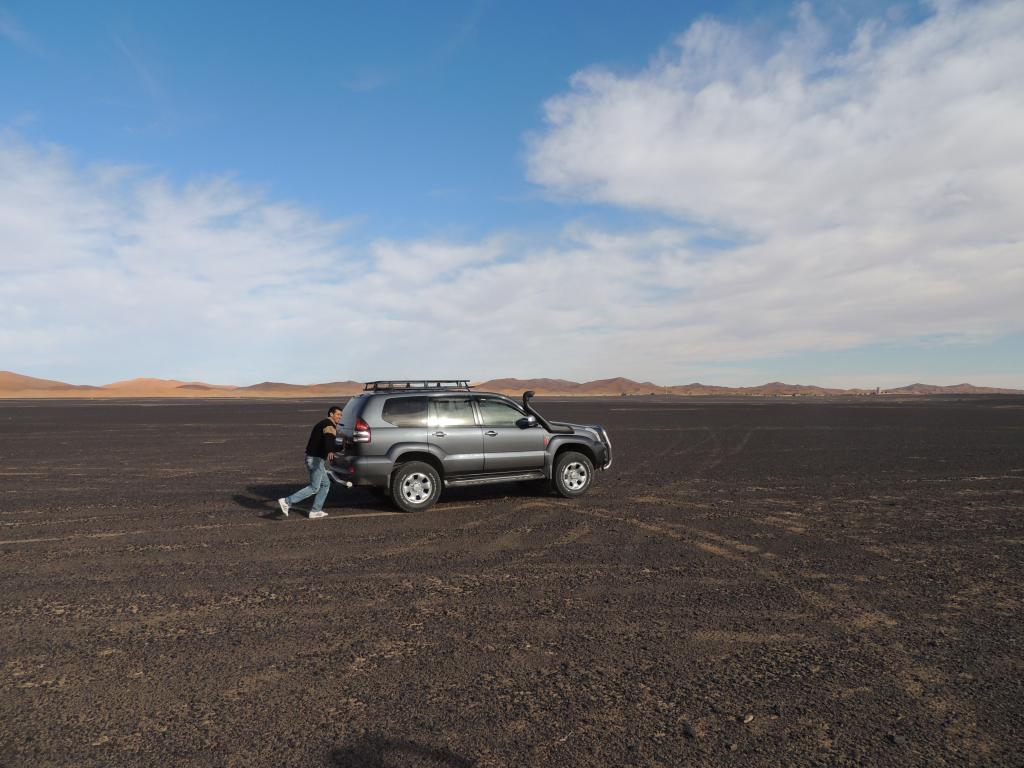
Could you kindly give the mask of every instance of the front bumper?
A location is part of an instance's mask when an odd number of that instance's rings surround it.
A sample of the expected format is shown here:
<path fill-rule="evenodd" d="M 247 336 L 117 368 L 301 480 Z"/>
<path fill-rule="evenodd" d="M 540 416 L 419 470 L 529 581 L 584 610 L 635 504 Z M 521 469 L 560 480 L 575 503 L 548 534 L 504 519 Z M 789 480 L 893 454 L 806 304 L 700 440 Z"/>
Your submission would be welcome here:
<path fill-rule="evenodd" d="M 604 428 L 600 426 L 595 425 L 591 427 L 597 434 L 605 449 L 605 463 L 600 467 L 603 471 L 609 469 L 612 464 L 613 459 L 612 448 L 610 438 Z"/>

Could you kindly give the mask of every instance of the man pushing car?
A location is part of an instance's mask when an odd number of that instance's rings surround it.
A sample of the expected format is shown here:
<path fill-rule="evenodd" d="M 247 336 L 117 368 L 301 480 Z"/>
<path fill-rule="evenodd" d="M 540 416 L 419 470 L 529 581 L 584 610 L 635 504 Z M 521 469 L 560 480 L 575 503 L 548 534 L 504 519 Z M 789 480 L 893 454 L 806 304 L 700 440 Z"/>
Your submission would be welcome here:
<path fill-rule="evenodd" d="M 308 515 L 309 519 L 326 518 L 327 514 L 322 508 L 330 489 L 331 480 L 327 468 L 327 462 L 333 460 L 337 427 L 341 420 L 342 408 L 333 405 L 328 411 L 328 417 L 320 421 L 312 428 L 305 451 L 305 464 L 310 476 L 309 484 L 288 497 L 277 499 L 282 513 L 286 518 L 292 505 L 315 494 L 311 510 Z M 346 483 L 350 488 L 352 483 Z"/>

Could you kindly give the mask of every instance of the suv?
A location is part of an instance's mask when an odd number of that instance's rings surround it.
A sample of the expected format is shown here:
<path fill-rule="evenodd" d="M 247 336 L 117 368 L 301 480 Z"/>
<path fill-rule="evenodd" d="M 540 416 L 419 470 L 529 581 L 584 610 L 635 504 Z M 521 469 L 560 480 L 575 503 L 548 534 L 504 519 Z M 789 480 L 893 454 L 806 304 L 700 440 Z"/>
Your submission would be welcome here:
<path fill-rule="evenodd" d="M 364 392 L 348 401 L 344 408 L 336 439 L 338 448 L 328 470 L 335 480 L 374 488 L 390 497 L 400 509 L 410 512 L 427 509 L 439 498 L 442 488 L 514 481 L 538 481 L 550 483 L 557 493 L 570 498 L 582 495 L 590 486 L 596 468 L 608 469 L 613 461 L 610 440 L 603 428 L 547 421 L 529 405 L 534 392 L 525 392 L 521 403 L 502 395 L 472 391 L 468 380 L 437 380 L 429 381 L 377 381 L 364 384 Z"/>

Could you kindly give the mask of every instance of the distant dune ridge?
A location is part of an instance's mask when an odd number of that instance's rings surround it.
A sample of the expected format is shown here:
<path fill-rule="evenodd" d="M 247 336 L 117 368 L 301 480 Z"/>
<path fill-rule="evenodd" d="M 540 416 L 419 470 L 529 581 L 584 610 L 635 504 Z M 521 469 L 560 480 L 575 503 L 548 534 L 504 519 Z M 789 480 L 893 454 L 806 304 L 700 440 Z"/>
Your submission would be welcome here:
<path fill-rule="evenodd" d="M 267 382 L 246 386 L 223 385 L 168 379 L 140 378 L 115 382 L 101 386 L 75 385 L 0 371 L 0 398 L 173 398 L 246 397 L 279 398 L 349 396 L 363 391 L 363 383 L 350 380 L 304 385 L 276 382 Z M 627 396 L 670 395 L 685 396 L 718 395 L 762 397 L 860 395 L 874 394 L 874 390 L 825 388 L 816 386 L 774 382 L 752 387 L 726 387 L 696 383 L 668 386 L 618 377 L 579 383 L 562 379 L 541 378 L 533 379 L 502 378 L 476 383 L 475 389 L 519 396 L 525 390 L 534 390 L 538 396 Z M 1024 390 L 972 386 L 968 383 L 946 386 L 916 383 L 903 387 L 881 390 L 879 394 L 908 396 L 942 394 L 1024 394 Z"/>
<path fill-rule="evenodd" d="M 68 397 L 123 398 L 153 397 L 160 398 L 233 397 L 292 397 L 347 396 L 363 390 L 362 382 L 346 381 L 307 385 L 267 382 L 244 387 L 168 379 L 142 378 L 114 382 L 103 386 L 73 385 L 62 382 L 35 378 L 0 370 L 0 398 L 64 398 Z"/>
<path fill-rule="evenodd" d="M 83 393 L 91 391 L 99 392 L 101 388 L 87 385 L 72 385 L 61 382 L 30 377 L 6 371 L 0 371 L 0 396 L 21 396 L 23 395 L 8 395 L 7 392 L 17 392 L 36 393 L 23 396 L 46 396 L 47 391 L 60 391 L 66 393 L 59 396 L 79 396 L 68 392 Z"/>
<path fill-rule="evenodd" d="M 867 395 L 876 393 L 873 389 L 844 389 L 775 382 L 749 387 L 731 387 L 694 383 L 682 385 L 662 386 L 647 382 L 640 383 L 626 378 L 620 377 L 580 383 L 559 379 L 497 379 L 477 384 L 478 389 L 519 395 L 525 390 L 533 390 L 539 395 L 557 396 L 672 395 L 688 396 L 711 395 L 751 396 L 808 396 Z M 916 383 L 905 387 L 879 390 L 879 394 L 907 395 L 949 394 L 1024 394 L 1024 390 L 981 387 L 965 384 L 946 386 L 929 385 Z"/>

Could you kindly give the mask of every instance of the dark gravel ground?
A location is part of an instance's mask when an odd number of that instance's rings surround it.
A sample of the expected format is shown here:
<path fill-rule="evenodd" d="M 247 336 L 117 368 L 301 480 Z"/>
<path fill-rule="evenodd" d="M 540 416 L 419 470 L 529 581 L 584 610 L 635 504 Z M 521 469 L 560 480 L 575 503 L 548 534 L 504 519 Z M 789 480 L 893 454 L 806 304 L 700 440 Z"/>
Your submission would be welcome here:
<path fill-rule="evenodd" d="M 817 401 L 625 400 L 540 402 L 547 416 L 608 426 L 617 451 L 615 463 L 585 498 L 572 502 L 513 485 L 450 492 L 428 513 L 401 516 L 363 490 L 333 490 L 325 521 L 274 517 L 274 499 L 304 484 L 301 448 L 325 401 L 0 402 L 0 761 L 3 766 L 237 766 L 1024 765 L 1024 620 L 1024 398 Z"/>

